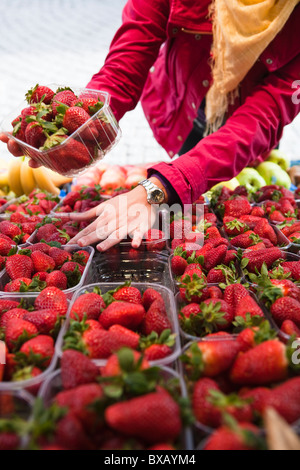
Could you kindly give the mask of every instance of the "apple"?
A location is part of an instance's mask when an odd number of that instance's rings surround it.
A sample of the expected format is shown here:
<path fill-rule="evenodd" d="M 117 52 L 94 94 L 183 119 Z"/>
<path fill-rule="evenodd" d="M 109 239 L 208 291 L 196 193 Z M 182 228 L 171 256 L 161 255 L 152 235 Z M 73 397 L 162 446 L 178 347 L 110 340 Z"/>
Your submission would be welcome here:
<path fill-rule="evenodd" d="M 278 149 L 273 149 L 270 153 L 268 157 L 265 161 L 269 161 L 273 162 L 277 164 L 285 171 L 290 167 L 290 160 L 283 152 Z"/>
<path fill-rule="evenodd" d="M 212 191 L 219 187 L 224 186 L 228 188 L 233 190 L 240 185 L 240 184 L 236 178 L 232 178 L 232 179 L 227 181 L 218 183 L 211 188 L 210 191 Z"/>
<path fill-rule="evenodd" d="M 257 166 L 256 169 L 265 180 L 267 185 L 272 184 L 276 184 L 284 187 L 290 190 L 291 184 L 291 180 L 288 174 L 277 164 L 273 162 L 269 161 L 264 161 Z"/>
<path fill-rule="evenodd" d="M 251 192 L 255 192 L 260 188 L 266 185 L 266 181 L 256 169 L 249 167 L 245 167 L 236 177 L 240 185 L 245 186 L 248 192 L 253 193 Z"/>

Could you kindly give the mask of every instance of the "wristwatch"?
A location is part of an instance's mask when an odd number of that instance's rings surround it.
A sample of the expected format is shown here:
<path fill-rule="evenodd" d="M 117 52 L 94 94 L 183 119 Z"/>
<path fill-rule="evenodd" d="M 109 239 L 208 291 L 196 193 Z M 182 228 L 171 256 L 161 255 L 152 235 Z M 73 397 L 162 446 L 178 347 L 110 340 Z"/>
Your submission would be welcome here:
<path fill-rule="evenodd" d="M 149 204 L 159 204 L 163 203 L 165 199 L 165 195 L 163 191 L 156 185 L 149 180 L 147 179 L 146 179 L 138 183 L 140 185 L 144 187 L 147 193 L 147 200 Z"/>

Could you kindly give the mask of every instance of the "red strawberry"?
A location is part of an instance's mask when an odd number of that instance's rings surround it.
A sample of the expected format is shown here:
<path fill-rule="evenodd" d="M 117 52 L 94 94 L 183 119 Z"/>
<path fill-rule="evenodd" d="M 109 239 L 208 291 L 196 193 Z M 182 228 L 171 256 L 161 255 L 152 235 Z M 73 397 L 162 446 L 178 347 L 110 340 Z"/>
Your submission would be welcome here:
<path fill-rule="evenodd" d="M 300 377 L 296 377 L 288 380 L 284 383 L 276 387 L 272 390 L 265 407 L 269 406 L 273 407 L 289 424 L 295 423 L 300 417 L 300 406 L 299 402 L 300 382 Z"/>
<path fill-rule="evenodd" d="M 13 308 L 3 313 L 2 314 L 0 320 L 0 326 L 1 328 L 5 328 L 7 324 L 7 322 L 11 319 L 22 319 L 27 312 L 28 314 L 27 310 L 20 308 Z"/>
<path fill-rule="evenodd" d="M 264 217 L 264 211 L 262 207 L 256 206 L 254 207 L 253 207 L 251 212 L 251 216 L 260 217 Z"/>
<path fill-rule="evenodd" d="M 36 240 L 39 242 L 43 239 L 47 241 L 48 241 L 50 237 L 53 233 L 57 233 L 57 228 L 53 225 L 49 223 L 38 228 L 36 235 Z"/>
<path fill-rule="evenodd" d="M 7 321 L 5 329 L 5 341 L 9 351 L 14 351 L 19 349 L 21 345 L 31 337 L 36 336 L 38 332 L 37 328 L 31 322 L 25 321 L 23 316 L 23 319 L 18 318 L 16 319 L 11 319 Z"/>
<path fill-rule="evenodd" d="M 252 245 L 257 244 L 260 240 L 258 235 L 256 235 L 254 231 L 250 230 L 248 230 L 242 234 L 234 237 L 235 238 L 232 238 L 231 242 L 234 247 L 242 248 L 244 249 L 249 247 Z"/>
<path fill-rule="evenodd" d="M 11 249 L 12 249 L 12 245 L 13 241 L 11 239 L 10 241 L 6 239 L 4 239 L 0 234 L 0 255 L 3 256 L 7 256 Z"/>
<path fill-rule="evenodd" d="M 156 229 L 151 229 L 146 232 L 145 237 L 145 242 L 147 251 L 162 251 L 165 247 L 165 241 L 166 237 L 164 232 L 160 230 Z"/>
<path fill-rule="evenodd" d="M 81 321 L 85 315 L 87 319 L 98 319 L 101 311 L 105 308 L 105 303 L 102 297 L 96 293 L 92 292 L 83 294 L 76 299 L 73 304 L 70 314 L 70 318 Z"/>
<path fill-rule="evenodd" d="M 22 116 L 21 125 L 21 131 L 24 136 L 24 141 L 25 139 L 25 134 L 26 128 L 28 124 L 26 118 L 30 116 L 34 116 L 37 115 L 38 111 L 36 107 L 34 106 L 30 106 L 25 108 L 21 111 L 21 118 Z"/>
<path fill-rule="evenodd" d="M 268 248 L 246 253 L 243 254 L 242 259 L 247 258 L 249 261 L 247 265 L 247 270 L 254 273 L 257 269 L 260 273 L 263 263 L 265 263 L 268 269 L 272 267 L 272 265 L 277 259 L 286 257 L 286 254 L 276 247 L 272 248 Z"/>
<path fill-rule="evenodd" d="M 247 230 L 248 230 L 248 226 L 241 220 L 236 218 L 230 217 L 229 218 L 228 216 L 223 218 L 224 229 L 227 235 L 232 236 L 236 236 L 243 233 Z"/>
<path fill-rule="evenodd" d="M 45 280 L 48 287 L 53 286 L 58 288 L 62 290 L 66 290 L 68 286 L 68 280 L 66 276 L 63 272 L 54 270 L 46 275 L 46 279 Z"/>
<path fill-rule="evenodd" d="M 4 221 L 0 222 L 0 233 L 3 235 L 5 235 L 13 240 L 18 238 L 21 234 L 22 233 L 20 228 L 15 224 L 9 221 Z"/>
<path fill-rule="evenodd" d="M 222 244 L 215 248 L 211 251 L 210 256 L 205 256 L 204 263 L 204 268 L 208 271 L 209 271 L 216 266 L 223 263 L 223 261 L 225 258 L 227 250 L 227 246 Z"/>
<path fill-rule="evenodd" d="M 56 424 L 55 431 L 54 442 L 57 443 L 55 447 L 71 450 L 93 450 L 92 444 L 82 424 L 73 412 L 69 412 Z"/>
<path fill-rule="evenodd" d="M 118 324 L 128 328 L 134 329 L 140 325 L 144 318 L 145 314 L 145 308 L 141 305 L 133 304 L 129 302 L 120 301 L 116 302 L 112 302 L 109 306 L 104 309 L 100 315 L 99 320 L 100 324 L 105 328 L 108 328 L 114 324 Z"/>
<path fill-rule="evenodd" d="M 256 234 L 263 239 L 266 238 L 270 240 L 272 244 L 272 245 L 276 246 L 277 244 L 277 236 L 274 230 L 271 226 L 266 219 L 261 219 L 261 221 L 257 222 L 257 223 L 253 229 Z"/>
<path fill-rule="evenodd" d="M 21 228 L 23 233 L 27 235 L 30 235 L 35 231 L 36 227 L 36 223 L 34 222 L 25 222 L 21 224 Z"/>
<path fill-rule="evenodd" d="M 48 255 L 55 261 L 55 264 L 56 268 L 60 268 L 66 261 L 70 261 L 72 260 L 72 256 L 71 255 L 68 251 L 55 247 L 50 247 Z"/>
<path fill-rule="evenodd" d="M 286 354 L 286 349 L 284 344 L 277 340 L 268 340 L 245 352 L 240 354 L 236 359 L 231 369 L 230 376 L 233 383 L 244 385 L 263 385 L 278 381 L 285 380 L 288 372 L 288 362 Z"/>
<path fill-rule="evenodd" d="M 113 295 L 113 297 L 115 300 L 133 303 L 134 304 L 142 304 L 142 297 L 140 292 L 137 288 L 130 286 L 128 287 L 122 287 L 116 291 Z"/>
<path fill-rule="evenodd" d="M 207 288 L 209 289 L 208 290 L 209 298 L 214 299 L 221 299 L 223 298 L 223 294 L 221 290 L 218 286 L 211 286 Z"/>
<path fill-rule="evenodd" d="M 280 295 L 285 296 L 291 297 L 299 301 L 300 301 L 300 290 L 298 286 L 294 283 L 288 279 L 270 279 L 270 283 L 277 289 L 274 289 L 275 293 L 275 295 L 279 289 L 280 291 Z"/>
<path fill-rule="evenodd" d="M 6 266 L 6 271 L 9 276 L 12 280 L 24 277 L 26 278 L 30 278 L 34 268 L 33 263 L 29 256 L 17 254 L 11 256 L 7 259 Z"/>
<path fill-rule="evenodd" d="M 83 250 L 80 250 L 78 251 L 72 255 L 72 260 L 84 266 L 86 265 L 89 259 L 89 254 L 87 251 Z"/>
<path fill-rule="evenodd" d="M 154 289 L 152 288 L 147 288 L 144 293 L 142 299 L 143 305 L 146 311 L 148 310 L 152 303 L 156 300 L 164 301 L 160 293 Z"/>
<path fill-rule="evenodd" d="M 3 313 L 7 311 L 16 308 L 17 306 L 18 308 L 19 302 L 7 299 L 0 299 L 0 318 Z"/>
<path fill-rule="evenodd" d="M 64 197 L 63 202 L 64 205 L 69 205 L 72 209 L 76 201 L 81 199 L 81 193 L 78 191 L 71 191 Z"/>
<path fill-rule="evenodd" d="M 213 434 L 212 433 L 206 442 L 203 450 L 251 450 L 259 449 L 259 437 L 258 439 L 259 429 L 250 423 L 240 423 L 238 428 L 234 430 L 226 426 L 219 427 Z M 257 439 L 254 438 L 257 436 Z"/>
<path fill-rule="evenodd" d="M 36 86 L 29 90 L 26 94 L 26 98 L 29 104 L 34 103 L 38 103 L 42 101 L 42 102 L 46 104 L 50 104 L 54 95 L 54 93 L 50 88 L 46 86 L 42 86 L 37 84 Z"/>
<path fill-rule="evenodd" d="M 249 202 L 246 198 L 242 197 L 237 197 L 234 199 L 228 200 L 224 202 L 225 212 L 224 211 L 224 216 L 230 216 L 239 218 L 243 215 L 247 215 L 251 213 L 252 208 Z"/>
<path fill-rule="evenodd" d="M 280 330 L 285 334 L 291 336 L 295 335 L 298 338 L 300 338 L 300 330 L 294 322 L 290 320 L 284 320 L 282 323 Z"/>
<path fill-rule="evenodd" d="M 49 255 L 49 252 L 51 248 L 48 244 L 40 242 L 41 243 L 36 243 L 33 245 L 29 247 L 27 247 L 28 250 L 29 248 L 31 252 L 38 251 L 40 251 L 44 253 Z"/>
<path fill-rule="evenodd" d="M 207 336 L 205 341 L 198 342 L 188 348 L 185 354 L 184 362 L 186 363 L 187 370 L 191 370 L 192 374 L 198 378 L 202 376 L 215 377 L 229 369 L 233 363 L 240 349 L 240 344 L 230 334 L 223 332 L 219 332 Z M 193 357 L 197 358 L 197 366 L 195 369 Z"/>
<path fill-rule="evenodd" d="M 182 219 L 178 220 L 175 220 L 171 223 L 169 228 L 170 232 L 170 238 L 173 239 L 182 239 L 186 238 L 186 235 L 191 232 L 192 228 L 192 223 L 187 219 Z"/>
<path fill-rule="evenodd" d="M 59 315 L 64 316 L 68 309 L 68 304 L 66 295 L 59 289 L 55 287 L 47 287 L 41 292 L 35 300 L 34 305 L 36 310 L 45 309 L 52 309 L 56 310 Z"/>
<path fill-rule="evenodd" d="M 167 391 L 160 391 L 146 394 L 142 396 L 108 406 L 105 411 L 105 419 L 108 425 L 114 430 L 127 436 L 139 438 L 148 443 L 169 440 L 171 441 L 179 436 L 182 427 L 179 406 Z"/>
<path fill-rule="evenodd" d="M 291 273 L 291 277 L 296 281 L 300 280 L 300 263 L 297 261 L 288 261 L 281 263 L 281 265 L 285 270 L 287 268 L 288 271 L 284 271 L 286 272 L 290 271 Z"/>
<path fill-rule="evenodd" d="M 28 288 L 31 284 L 32 283 L 32 279 L 23 277 L 22 278 L 18 278 L 14 280 L 7 283 L 4 288 L 4 292 L 19 292 L 26 291 L 30 290 Z"/>
<path fill-rule="evenodd" d="M 36 121 L 34 121 L 29 123 L 26 127 L 25 134 L 25 139 L 27 144 L 38 149 L 43 146 L 46 140 L 46 136 L 43 129 L 42 125 L 41 125 Z"/>
<path fill-rule="evenodd" d="M 40 281 L 45 282 L 48 274 L 47 272 L 38 272 L 34 274 L 32 279 L 36 278 L 38 277 Z"/>
<path fill-rule="evenodd" d="M 19 437 L 17 433 L 10 430 L 6 430 L 4 429 L 0 431 L 0 450 L 6 450 L 10 451 L 14 450 L 18 450 L 21 442 Z M 10 428 L 13 426 L 9 426 Z M 5 423 L 4 426 L 2 427 L 5 427 Z"/>
<path fill-rule="evenodd" d="M 122 375 L 123 371 L 120 364 L 119 355 L 117 354 L 112 354 L 108 359 L 106 362 L 105 366 L 101 367 L 101 375 L 104 377 L 108 377 Z M 141 358 L 141 362 L 138 369 L 143 370 L 148 369 L 150 366 L 149 362 L 143 357 L 142 357 L 140 352 L 134 350 L 132 351 L 134 362 L 134 367 L 137 367 L 137 363 Z"/>
<path fill-rule="evenodd" d="M 52 337 L 47 335 L 39 335 L 25 342 L 20 349 L 20 352 L 24 353 L 26 356 L 31 357 L 32 354 L 36 355 L 36 357 L 38 364 L 42 358 L 44 368 L 49 366 L 51 360 L 54 355 L 54 341 Z"/>
<path fill-rule="evenodd" d="M 60 317 L 56 311 L 52 309 L 46 309 L 42 310 L 37 310 L 30 312 L 26 313 L 22 318 L 27 321 L 32 323 L 37 329 L 39 333 L 47 335 L 54 332 L 60 318 Z"/>
<path fill-rule="evenodd" d="M 53 259 L 48 255 L 42 252 L 36 251 L 34 251 L 31 255 L 31 260 L 32 260 L 35 272 L 48 272 L 53 271 L 54 268 L 55 270 L 55 263 Z"/>
<path fill-rule="evenodd" d="M 149 346 L 144 350 L 144 352 L 145 358 L 149 361 L 154 361 L 165 358 L 165 357 L 169 356 L 172 352 L 172 350 L 168 345 L 164 344 L 153 344 Z"/>
<path fill-rule="evenodd" d="M 140 338 L 139 334 L 136 333 L 120 325 L 116 324 L 111 326 L 108 330 L 109 334 L 107 344 L 111 352 L 112 353 L 116 352 L 122 347 L 128 347 L 133 349 L 137 349 L 139 345 Z"/>
<path fill-rule="evenodd" d="M 65 112 L 62 123 L 64 128 L 66 128 L 69 132 L 70 135 L 82 126 L 82 125 L 90 119 L 90 115 L 81 107 L 74 106 L 68 108 Z M 88 126 L 81 130 L 81 134 L 83 139 L 93 140 L 98 137 L 98 131 L 95 124 L 91 121 Z"/>
<path fill-rule="evenodd" d="M 171 268 L 173 273 L 177 276 L 182 275 L 185 271 L 185 270 L 188 265 L 187 261 L 182 257 L 177 255 L 178 256 L 173 256 L 171 262 Z"/>
<path fill-rule="evenodd" d="M 250 315 L 251 317 L 256 316 L 264 317 L 264 314 L 262 310 L 253 298 L 249 295 L 247 295 L 236 305 L 235 310 L 235 317 L 241 317 L 245 319 L 246 319 L 246 315 Z"/>
<path fill-rule="evenodd" d="M 70 90 L 62 90 L 57 93 L 53 96 L 52 103 L 53 114 L 56 115 L 58 114 L 57 108 L 60 104 L 64 104 L 68 106 L 70 106 L 72 102 L 76 99 L 77 99 L 75 94 Z"/>
<path fill-rule="evenodd" d="M 270 310 L 273 317 L 276 322 L 280 327 L 285 320 L 290 320 L 294 322 L 300 328 L 300 302 L 292 297 L 280 297 L 273 303 Z"/>
<path fill-rule="evenodd" d="M 80 385 L 95 382 L 100 373 L 98 367 L 88 358 L 85 355 L 78 351 L 70 349 L 63 352 L 61 359 L 61 374 L 62 384 L 64 389 L 72 389 Z"/>
<path fill-rule="evenodd" d="M 165 329 L 171 329 L 171 324 L 169 319 L 166 313 L 165 306 L 164 302 L 158 299 L 152 303 L 147 312 L 142 322 L 141 327 L 143 334 L 148 335 L 153 331 L 160 335 Z"/>

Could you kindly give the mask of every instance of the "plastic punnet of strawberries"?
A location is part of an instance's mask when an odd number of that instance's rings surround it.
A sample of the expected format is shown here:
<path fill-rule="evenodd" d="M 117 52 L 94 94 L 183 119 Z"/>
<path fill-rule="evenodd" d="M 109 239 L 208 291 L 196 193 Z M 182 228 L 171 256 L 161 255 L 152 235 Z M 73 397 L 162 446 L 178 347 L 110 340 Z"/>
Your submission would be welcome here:
<path fill-rule="evenodd" d="M 107 93 L 93 90 L 81 89 L 75 92 L 70 87 L 59 87 L 55 90 L 38 84 L 26 93 L 26 106 L 21 111 L 19 115 L 14 117 L 11 123 L 12 129 L 12 136 L 28 156 L 40 164 L 66 176 L 74 176 L 104 155 L 116 141 L 119 131 L 118 125 L 115 120 L 108 104 L 108 97 Z M 8 134 L 7 122 L 3 121 L 3 130 Z"/>
<path fill-rule="evenodd" d="M 37 399 L 29 432 L 30 440 L 28 447 L 43 450 L 53 450 L 58 449 L 75 450 L 173 450 L 185 448 L 184 429 L 191 420 L 189 401 L 183 398 L 180 384 L 173 372 L 150 366 L 147 360 L 139 353 L 128 348 L 124 348 L 117 353 L 111 355 L 105 366 L 100 368 L 90 359 L 80 352 L 73 350 L 66 350 L 61 359 L 61 369 L 57 371 L 44 389 L 41 399 Z M 59 387 L 53 387 L 54 381 Z"/>
<path fill-rule="evenodd" d="M 76 286 L 80 281 L 90 256 L 89 252 L 83 249 L 70 252 L 58 247 L 56 243 L 46 243 L 42 242 L 34 245 L 31 245 L 8 257 L 5 266 L 5 270 L 0 281 L 1 289 L 5 292 L 21 292 L 25 293 L 36 292 L 40 292 L 47 287 L 53 286 L 63 291 Z"/>

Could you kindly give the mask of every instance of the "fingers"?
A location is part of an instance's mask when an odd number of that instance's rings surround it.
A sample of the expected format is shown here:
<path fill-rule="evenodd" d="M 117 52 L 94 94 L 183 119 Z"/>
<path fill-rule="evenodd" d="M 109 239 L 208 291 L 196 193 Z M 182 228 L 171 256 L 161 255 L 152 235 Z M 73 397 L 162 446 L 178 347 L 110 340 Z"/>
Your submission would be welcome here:
<path fill-rule="evenodd" d="M 127 228 L 128 227 L 124 226 L 115 231 L 104 240 L 104 241 L 97 245 L 97 250 L 101 252 L 107 251 L 109 249 L 122 241 L 127 235 Z"/>
<path fill-rule="evenodd" d="M 132 245 L 133 248 L 139 248 L 142 242 L 143 238 L 143 234 L 138 228 L 135 232 L 134 230 L 131 246 Z"/>
<path fill-rule="evenodd" d="M 7 143 L 7 147 L 10 153 L 15 156 L 18 157 L 24 155 L 24 151 L 20 148 L 16 141 L 9 139 Z"/>
<path fill-rule="evenodd" d="M 31 168 L 36 169 L 34 168 L 38 168 L 42 166 L 43 165 L 31 159 L 28 162 L 28 164 Z"/>
<path fill-rule="evenodd" d="M 99 206 L 97 206 L 94 207 L 85 212 L 79 213 L 70 213 L 69 216 L 70 219 L 76 221 L 86 221 L 96 217 L 100 215 L 102 212 L 101 207 L 100 209 L 101 204 L 99 204 Z"/>
<path fill-rule="evenodd" d="M 8 143 L 9 139 L 9 138 L 6 134 L 2 133 L 0 133 L 0 140 L 5 143 Z"/>
<path fill-rule="evenodd" d="M 70 244 L 77 244 L 79 240 L 84 238 L 94 231 L 96 231 L 97 227 L 97 223 L 100 221 L 96 220 L 93 222 L 87 227 L 83 230 L 78 233 L 67 243 Z"/>

